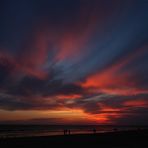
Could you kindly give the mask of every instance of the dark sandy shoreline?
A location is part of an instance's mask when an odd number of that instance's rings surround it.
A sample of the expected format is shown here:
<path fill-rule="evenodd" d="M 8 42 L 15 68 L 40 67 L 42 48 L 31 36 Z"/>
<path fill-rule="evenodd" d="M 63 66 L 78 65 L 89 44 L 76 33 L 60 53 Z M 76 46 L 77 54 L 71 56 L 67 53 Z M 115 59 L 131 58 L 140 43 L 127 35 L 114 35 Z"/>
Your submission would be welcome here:
<path fill-rule="evenodd" d="M 56 136 L 50 136 L 34 137 L 16 138 L 12 138 L 0 139 L 0 148 L 6 147 L 10 147 L 10 148 L 14 147 L 19 148 L 27 148 L 33 147 L 40 148 L 44 148 L 49 147 L 47 148 L 58 147 L 76 147 L 81 146 L 90 147 L 97 146 L 101 148 L 103 147 L 114 148 L 148 148 L 148 130 L 139 130 L 135 131 L 128 131 L 112 132 L 108 133 L 88 134 L 84 134 Z"/>

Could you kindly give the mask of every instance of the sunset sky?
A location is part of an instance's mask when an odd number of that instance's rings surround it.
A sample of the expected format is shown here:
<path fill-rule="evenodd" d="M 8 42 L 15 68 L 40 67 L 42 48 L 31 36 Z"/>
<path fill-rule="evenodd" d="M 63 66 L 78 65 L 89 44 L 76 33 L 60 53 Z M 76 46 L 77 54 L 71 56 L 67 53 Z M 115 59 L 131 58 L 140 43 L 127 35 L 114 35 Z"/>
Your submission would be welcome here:
<path fill-rule="evenodd" d="M 0 93 L 0 123 L 51 124 L 107 124 L 148 125 L 148 0 L 33 0 L 2 0 L 0 3 Z"/>

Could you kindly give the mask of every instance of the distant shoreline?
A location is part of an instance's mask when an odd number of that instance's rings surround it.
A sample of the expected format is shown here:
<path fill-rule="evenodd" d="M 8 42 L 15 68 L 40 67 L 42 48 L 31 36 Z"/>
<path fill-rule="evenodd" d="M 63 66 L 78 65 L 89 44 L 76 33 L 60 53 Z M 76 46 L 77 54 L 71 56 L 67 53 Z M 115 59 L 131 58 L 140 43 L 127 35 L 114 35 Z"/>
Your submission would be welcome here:
<path fill-rule="evenodd" d="M 62 135 L 66 134 L 70 135 L 77 134 L 86 134 L 101 133 L 105 133 L 119 131 L 128 131 L 142 129 L 148 129 L 148 127 L 144 126 L 109 126 L 103 125 L 105 126 L 97 125 L 60 125 L 3 125 L 1 126 L 0 127 L 0 138 L 7 138 L 28 137 L 32 137 L 49 136 Z"/>
<path fill-rule="evenodd" d="M 121 131 L 104 133 L 90 134 L 80 134 L 55 136 L 49 136 L 31 137 L 27 137 L 21 138 L 23 137 L 14 138 L 10 138 L 0 139 L 0 146 L 1 148 L 10 147 L 21 147 L 25 148 L 29 147 L 44 148 L 52 146 L 66 146 L 70 147 L 77 146 L 93 146 L 93 145 L 104 147 L 116 147 L 121 148 L 119 147 L 125 148 L 129 147 L 130 148 L 143 148 L 148 147 L 148 139 L 147 141 L 148 134 L 148 130 L 137 130 L 133 131 Z"/>

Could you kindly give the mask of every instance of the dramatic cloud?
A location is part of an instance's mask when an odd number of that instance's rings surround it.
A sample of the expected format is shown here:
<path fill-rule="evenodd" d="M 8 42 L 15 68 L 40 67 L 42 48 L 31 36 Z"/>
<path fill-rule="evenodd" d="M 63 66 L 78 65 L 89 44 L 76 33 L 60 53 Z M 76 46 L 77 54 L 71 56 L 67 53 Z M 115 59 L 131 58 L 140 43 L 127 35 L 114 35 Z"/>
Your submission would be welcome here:
<path fill-rule="evenodd" d="M 1 32 L 0 37 L 0 109 L 7 112 L 14 111 L 14 116 L 16 111 L 20 111 L 24 112 L 31 111 L 49 112 L 49 116 L 41 119 L 41 115 L 35 120 L 32 114 L 32 119 L 28 118 L 30 122 L 44 122 L 49 119 L 53 123 L 69 123 L 73 122 L 78 123 L 104 123 L 108 124 L 112 123 L 129 124 L 147 124 L 148 121 L 142 119 L 148 118 L 148 70 L 147 66 L 148 62 L 148 32 L 147 28 L 148 24 L 148 5 L 146 1 L 137 1 L 127 0 L 122 2 L 114 0 L 109 1 L 99 0 L 77 0 L 73 1 L 65 0 L 56 0 L 30 1 L 28 0 L 21 2 L 17 0 L 16 1 L 0 2 L 1 9 L 0 18 L 2 23 L 0 29 Z M 80 115 L 76 118 L 74 115 L 70 122 L 68 117 L 74 111 Z M 55 116 L 59 114 L 58 119 L 50 115 L 52 111 L 56 112 Z M 64 113 L 60 111 L 68 111 L 67 115 Z M 5 116 L 2 111 L 0 116 Z"/>

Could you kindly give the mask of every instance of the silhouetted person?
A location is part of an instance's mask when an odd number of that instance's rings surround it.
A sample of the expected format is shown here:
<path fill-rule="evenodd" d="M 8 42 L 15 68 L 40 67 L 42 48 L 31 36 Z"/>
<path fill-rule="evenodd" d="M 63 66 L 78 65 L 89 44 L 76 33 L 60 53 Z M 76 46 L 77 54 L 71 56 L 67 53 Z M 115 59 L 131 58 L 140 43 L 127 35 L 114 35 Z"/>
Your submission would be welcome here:
<path fill-rule="evenodd" d="M 67 129 L 64 129 L 64 135 L 67 135 Z"/>
<path fill-rule="evenodd" d="M 96 129 L 94 127 L 93 129 L 93 133 L 95 134 L 96 133 Z"/>

